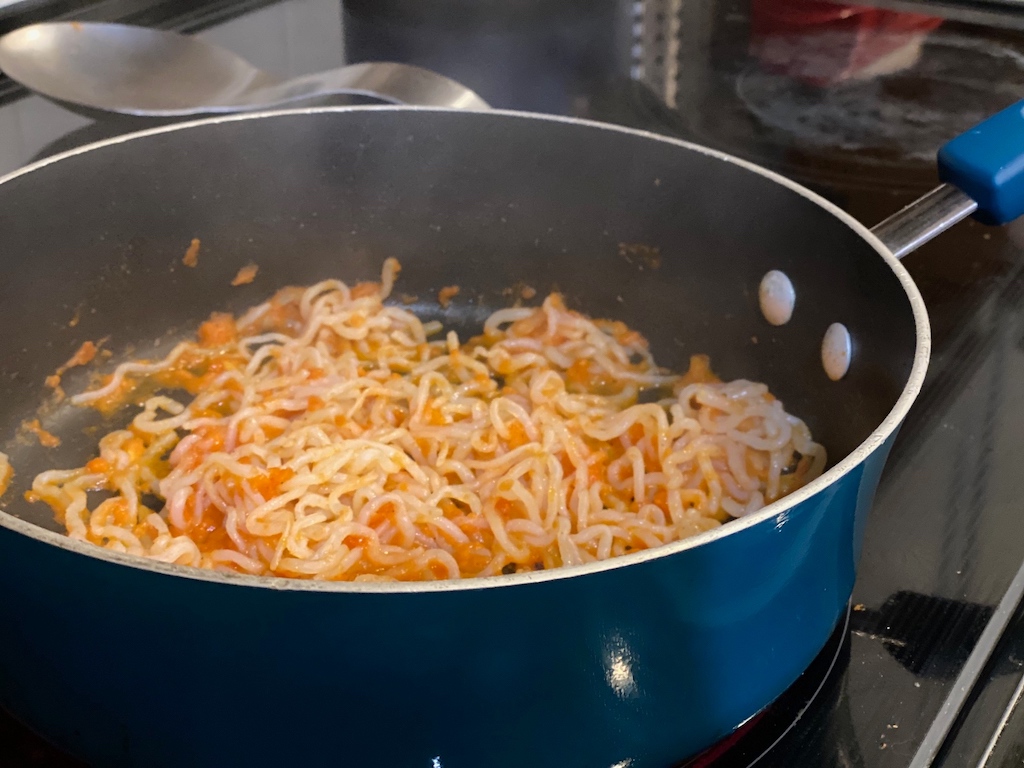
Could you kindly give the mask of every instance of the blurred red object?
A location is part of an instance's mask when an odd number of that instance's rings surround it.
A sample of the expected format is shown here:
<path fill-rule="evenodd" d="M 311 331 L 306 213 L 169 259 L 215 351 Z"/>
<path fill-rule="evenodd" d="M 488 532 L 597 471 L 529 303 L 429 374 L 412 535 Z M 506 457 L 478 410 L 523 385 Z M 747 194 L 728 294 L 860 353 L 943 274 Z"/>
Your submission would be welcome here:
<path fill-rule="evenodd" d="M 768 69 L 814 85 L 829 85 L 849 79 L 866 78 L 898 71 L 913 65 L 917 61 L 924 38 L 942 23 L 941 18 L 860 6 L 850 6 L 812 0 L 752 0 L 751 12 L 752 24 L 751 53 Z"/>
<path fill-rule="evenodd" d="M 681 764 L 678 768 L 711 768 L 714 764 L 718 764 L 719 759 L 727 755 L 734 746 L 739 743 L 764 715 L 763 711 L 748 720 L 732 733 L 702 753 Z"/>

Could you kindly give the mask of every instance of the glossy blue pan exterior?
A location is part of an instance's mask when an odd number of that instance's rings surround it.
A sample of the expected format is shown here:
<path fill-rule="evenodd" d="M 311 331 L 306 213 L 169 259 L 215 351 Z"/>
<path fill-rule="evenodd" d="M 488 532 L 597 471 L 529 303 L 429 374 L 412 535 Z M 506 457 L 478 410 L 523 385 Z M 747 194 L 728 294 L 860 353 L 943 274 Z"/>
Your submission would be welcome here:
<path fill-rule="evenodd" d="M 224 287 L 239 265 L 254 259 L 267 281 L 229 299 L 231 309 L 253 303 L 275 287 L 327 275 L 369 277 L 384 253 L 398 255 L 405 267 L 399 290 L 422 294 L 455 281 L 481 292 L 447 320 L 468 325 L 499 304 L 500 288 L 525 278 L 542 291 L 558 286 L 585 311 L 621 317 L 650 336 L 656 356 L 675 366 L 703 345 L 724 375 L 766 380 L 830 449 L 834 466 L 821 480 L 758 514 L 677 545 L 582 568 L 471 581 L 408 586 L 325 584 L 233 577 L 143 562 L 73 542 L 53 532 L 45 511 L 5 495 L 0 528 L 0 704 L 60 746 L 101 766 L 313 765 L 475 768 L 482 766 L 665 766 L 681 760 L 732 731 L 785 690 L 817 654 L 846 607 L 854 582 L 865 519 L 894 434 L 921 384 L 928 353 L 928 323 L 910 278 L 867 231 L 823 201 L 767 172 L 685 144 L 635 132 L 518 115 L 399 109 L 351 109 L 222 120 L 155 133 L 74 154 L 0 182 L 8 238 L 25 260 L 0 260 L 0 320 L 21 335 L 1 349 L 0 393 L 11 429 L 36 406 L 40 382 L 82 338 L 116 326 L 112 346 L 194 321 L 224 304 Z M 773 329 L 756 312 L 756 281 L 771 268 L 784 268 L 798 286 L 797 311 L 790 325 Z M 66 437 L 65 454 L 6 444 L 22 485 L 40 468 L 88 451 L 78 415 L 50 416 Z M 834 320 L 849 325 L 857 348 L 850 375 L 836 384 L 825 377 L 817 357 L 822 331 Z M 659 268 L 638 269 L 621 244 L 642 241 L 658 247 Z M 198 270 L 168 270 L 194 234 L 204 239 Z M 26 296 L 60 268 L 67 274 L 45 305 Z M 36 216 L 44 203 L 65 217 L 52 231 L 14 215 Z M 80 299 L 97 308 L 73 332 L 62 325 Z M 441 162 L 465 168 L 461 176 L 435 178 Z M 81 255 L 73 267 L 61 259 L 61 242 Z M 429 244 L 439 221 L 447 241 Z M 145 285 L 154 302 L 131 301 Z"/>
<path fill-rule="evenodd" d="M 845 607 L 854 581 L 859 534 L 886 451 L 881 450 L 822 493 L 763 524 L 669 557 L 622 569 L 522 586 L 412 594 L 354 594 L 249 588 L 140 571 L 72 553 L 0 528 L 1 588 L 9 620 L 1 635 L 3 703 L 33 727 L 98 766 L 290 765 L 325 764 L 432 767 L 435 757 L 446 768 L 489 766 L 668 766 L 726 734 L 789 686 L 817 654 Z"/>

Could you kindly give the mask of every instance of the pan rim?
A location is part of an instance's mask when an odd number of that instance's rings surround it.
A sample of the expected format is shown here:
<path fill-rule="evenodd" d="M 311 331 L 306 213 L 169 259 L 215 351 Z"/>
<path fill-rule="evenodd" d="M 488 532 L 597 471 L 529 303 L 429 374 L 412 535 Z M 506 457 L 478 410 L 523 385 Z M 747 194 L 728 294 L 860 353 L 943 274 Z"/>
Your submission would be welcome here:
<path fill-rule="evenodd" d="M 433 581 L 387 582 L 321 581 L 227 573 L 157 561 L 113 551 L 41 527 L 10 514 L 0 504 L 0 527 L 50 545 L 92 558 L 156 574 L 234 586 L 282 591 L 363 594 L 435 593 L 524 586 L 593 575 L 663 559 L 730 537 L 757 525 L 784 524 L 788 510 L 821 493 L 865 461 L 899 428 L 920 392 L 928 366 L 931 348 L 930 326 L 924 300 L 906 268 L 870 229 L 834 204 L 800 184 L 760 165 L 689 141 L 634 128 L 578 118 L 510 110 L 471 110 L 420 106 L 362 105 L 285 109 L 216 116 L 164 125 L 116 136 L 53 155 L 1 176 L 0 186 L 71 157 L 127 142 L 163 134 L 224 123 L 310 115 L 370 112 L 462 113 L 472 119 L 497 117 L 573 125 L 630 135 L 679 147 L 737 166 L 788 188 L 833 215 L 867 242 L 891 269 L 904 290 L 915 320 L 916 340 L 913 365 L 894 407 L 861 444 L 811 483 L 756 512 L 706 532 L 662 546 L 593 563 L 511 575 Z"/>

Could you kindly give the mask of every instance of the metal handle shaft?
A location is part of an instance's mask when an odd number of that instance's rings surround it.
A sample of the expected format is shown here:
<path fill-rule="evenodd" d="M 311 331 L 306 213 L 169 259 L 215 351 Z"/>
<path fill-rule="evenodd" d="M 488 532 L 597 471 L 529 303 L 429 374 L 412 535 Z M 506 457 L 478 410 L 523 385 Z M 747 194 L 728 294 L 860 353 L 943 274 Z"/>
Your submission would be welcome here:
<path fill-rule="evenodd" d="M 897 258 L 901 258 L 973 213 L 978 207 L 976 202 L 954 186 L 942 184 L 872 228 L 872 232 L 888 247 Z"/>

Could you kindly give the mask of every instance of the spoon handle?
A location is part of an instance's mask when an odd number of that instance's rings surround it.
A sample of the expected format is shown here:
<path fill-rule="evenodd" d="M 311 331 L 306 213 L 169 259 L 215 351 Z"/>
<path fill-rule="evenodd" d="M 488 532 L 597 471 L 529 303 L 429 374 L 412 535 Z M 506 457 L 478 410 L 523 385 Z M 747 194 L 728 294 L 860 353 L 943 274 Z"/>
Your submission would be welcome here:
<path fill-rule="evenodd" d="M 278 85 L 267 87 L 247 94 L 246 103 L 254 105 L 275 105 L 316 96 L 335 94 L 347 94 L 365 96 L 396 104 L 459 108 L 477 110 L 488 109 L 489 105 L 474 92 L 454 80 L 426 69 L 400 63 L 384 62 L 366 62 L 299 77 Z"/>

